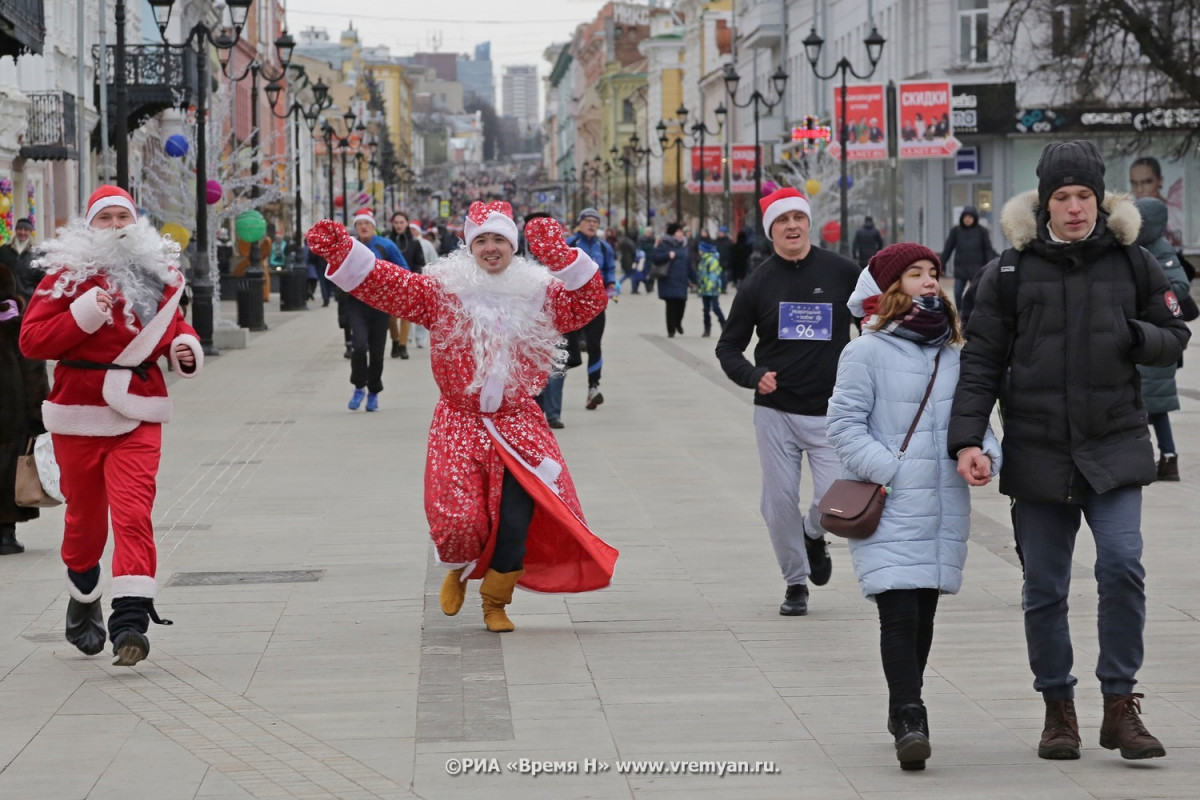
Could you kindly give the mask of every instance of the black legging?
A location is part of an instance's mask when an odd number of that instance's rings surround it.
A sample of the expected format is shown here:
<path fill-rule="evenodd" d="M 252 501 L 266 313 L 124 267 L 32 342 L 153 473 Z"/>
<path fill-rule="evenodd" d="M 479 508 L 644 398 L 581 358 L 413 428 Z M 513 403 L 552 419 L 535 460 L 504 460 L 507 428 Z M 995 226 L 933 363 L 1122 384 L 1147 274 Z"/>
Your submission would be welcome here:
<path fill-rule="evenodd" d="M 585 340 L 587 356 L 588 380 L 588 388 L 599 387 L 603 362 L 602 358 L 601 343 L 605 327 L 605 311 L 601 311 L 598 315 L 580 330 Z"/>
<path fill-rule="evenodd" d="M 351 337 L 351 383 L 357 388 L 366 388 L 369 393 L 377 394 L 383 390 L 382 375 L 388 333 L 389 315 L 351 296 L 347 296 L 345 302 Z"/>
<path fill-rule="evenodd" d="M 666 306 L 666 323 L 668 334 L 673 335 L 677 332 L 681 332 L 687 298 L 680 299 L 664 298 Z"/>
<path fill-rule="evenodd" d="M 490 565 L 491 569 L 499 573 L 513 572 L 521 569 L 526 548 L 526 540 L 534 509 L 534 501 L 511 473 L 506 470 L 503 479 L 497 539 Z"/>
<path fill-rule="evenodd" d="M 934 621 L 939 595 L 938 589 L 923 588 L 882 592 L 875 597 L 880 621 L 880 647 L 883 666 L 889 689 L 889 709 L 894 714 L 901 706 L 921 703 L 923 676 L 932 642 Z"/>

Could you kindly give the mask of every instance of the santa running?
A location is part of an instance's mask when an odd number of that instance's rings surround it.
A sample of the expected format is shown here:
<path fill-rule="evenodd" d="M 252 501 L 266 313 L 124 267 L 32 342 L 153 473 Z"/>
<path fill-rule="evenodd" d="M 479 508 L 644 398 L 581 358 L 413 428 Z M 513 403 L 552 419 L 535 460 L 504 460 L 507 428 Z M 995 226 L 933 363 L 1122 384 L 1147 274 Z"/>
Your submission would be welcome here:
<path fill-rule="evenodd" d="M 149 621 L 161 622 L 155 611 L 157 557 L 151 516 L 160 457 L 161 425 L 171 419 L 172 406 L 158 361 L 166 355 L 177 375 L 194 378 L 203 365 L 203 351 L 195 332 L 179 311 L 185 281 L 178 267 L 179 245 L 161 236 L 138 212 L 128 192 L 106 184 L 91 195 L 85 217 L 73 221 L 39 248 L 34 266 L 46 272 L 30 302 L 19 340 L 26 357 L 57 361 L 52 391 L 43 405 L 43 420 L 52 437 L 66 505 L 62 556 L 67 568 L 69 597 L 65 638 L 87 655 L 99 653 L 110 638 L 117 665 L 135 665 L 149 654 L 147 633 Z M 101 606 L 101 558 L 108 537 L 110 513 L 114 542 L 112 565 L 112 610 L 106 629 Z"/>
<path fill-rule="evenodd" d="M 380 259 L 333 221 L 319 221 L 306 236 L 313 251 L 328 260 L 328 279 L 364 302 L 429 329 L 433 374 L 441 392 L 430 429 L 425 478 L 425 508 L 439 561 L 450 569 L 442 585 L 441 604 L 444 614 L 455 615 L 464 603 L 467 578 L 482 578 L 480 589 L 485 625 L 493 632 L 514 630 L 505 611 L 516 585 L 538 592 L 583 592 L 608 586 L 618 553 L 588 530 L 577 495 L 556 441 L 535 401 L 556 361 L 562 332 L 579 329 L 606 307 L 607 295 L 595 263 L 580 250 L 567 247 L 560 224 L 551 219 L 537 219 L 525 226 L 529 248 L 541 264 L 514 255 L 519 235 L 508 202 L 472 203 L 464 227 L 465 246 L 416 274 Z"/>

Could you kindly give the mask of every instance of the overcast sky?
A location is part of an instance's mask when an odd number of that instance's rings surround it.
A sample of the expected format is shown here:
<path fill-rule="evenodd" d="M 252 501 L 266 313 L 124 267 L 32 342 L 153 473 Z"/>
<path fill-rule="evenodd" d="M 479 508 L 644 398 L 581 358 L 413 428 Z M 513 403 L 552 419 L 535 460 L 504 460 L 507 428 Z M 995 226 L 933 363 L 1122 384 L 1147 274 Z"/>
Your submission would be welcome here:
<path fill-rule="evenodd" d="M 308 27 L 325 28 L 335 40 L 352 19 L 364 45 L 387 45 L 393 55 L 406 55 L 421 51 L 433 51 L 473 54 L 476 43 L 491 41 L 498 101 L 504 64 L 537 64 L 540 76 L 546 75 L 550 66 L 543 58 L 543 52 L 548 45 L 569 40 L 577 24 L 593 19 L 606 0 L 417 0 L 352 0 L 345 11 L 332 10 L 338 5 L 327 0 L 286 0 L 289 29 L 295 34 Z"/>

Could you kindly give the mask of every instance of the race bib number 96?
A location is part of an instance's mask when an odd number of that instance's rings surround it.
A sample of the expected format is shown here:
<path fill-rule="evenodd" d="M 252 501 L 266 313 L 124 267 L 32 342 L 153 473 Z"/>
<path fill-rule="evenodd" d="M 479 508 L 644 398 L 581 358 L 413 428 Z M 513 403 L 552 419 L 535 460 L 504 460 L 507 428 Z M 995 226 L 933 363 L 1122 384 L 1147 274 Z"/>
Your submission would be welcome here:
<path fill-rule="evenodd" d="M 785 340 L 831 341 L 833 312 L 831 303 L 781 302 L 779 308 L 779 324 L 778 339 Z"/>

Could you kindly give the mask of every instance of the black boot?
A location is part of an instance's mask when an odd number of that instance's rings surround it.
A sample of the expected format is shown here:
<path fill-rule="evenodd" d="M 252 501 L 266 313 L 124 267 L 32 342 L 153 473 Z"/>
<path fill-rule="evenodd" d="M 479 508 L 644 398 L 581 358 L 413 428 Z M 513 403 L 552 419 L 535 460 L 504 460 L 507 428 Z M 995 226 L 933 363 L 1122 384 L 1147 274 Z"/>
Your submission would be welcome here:
<path fill-rule="evenodd" d="M 171 625 L 172 621 L 160 619 L 156 612 L 152 599 L 140 597 L 119 597 L 113 599 L 109 623 L 110 637 L 113 643 L 113 652 L 117 657 L 113 666 L 133 666 L 147 657 L 150 651 L 150 644 L 146 632 L 151 619 L 157 624 Z"/>
<path fill-rule="evenodd" d="M 71 597 L 68 603 L 66 618 L 65 639 L 86 655 L 96 655 L 104 649 L 106 638 L 106 631 L 103 617 L 102 602 L 99 598 L 87 604 Z"/>
<path fill-rule="evenodd" d="M 908 704 L 901 707 L 889 717 L 888 730 L 894 735 L 896 754 L 902 770 L 909 771 L 924 770 L 926 761 L 931 755 L 926 707 L 920 704 Z"/>
<path fill-rule="evenodd" d="M 0 555 L 7 555 L 23 553 L 25 549 L 24 545 L 17 540 L 15 534 L 15 523 L 2 523 L 0 526 Z"/>

